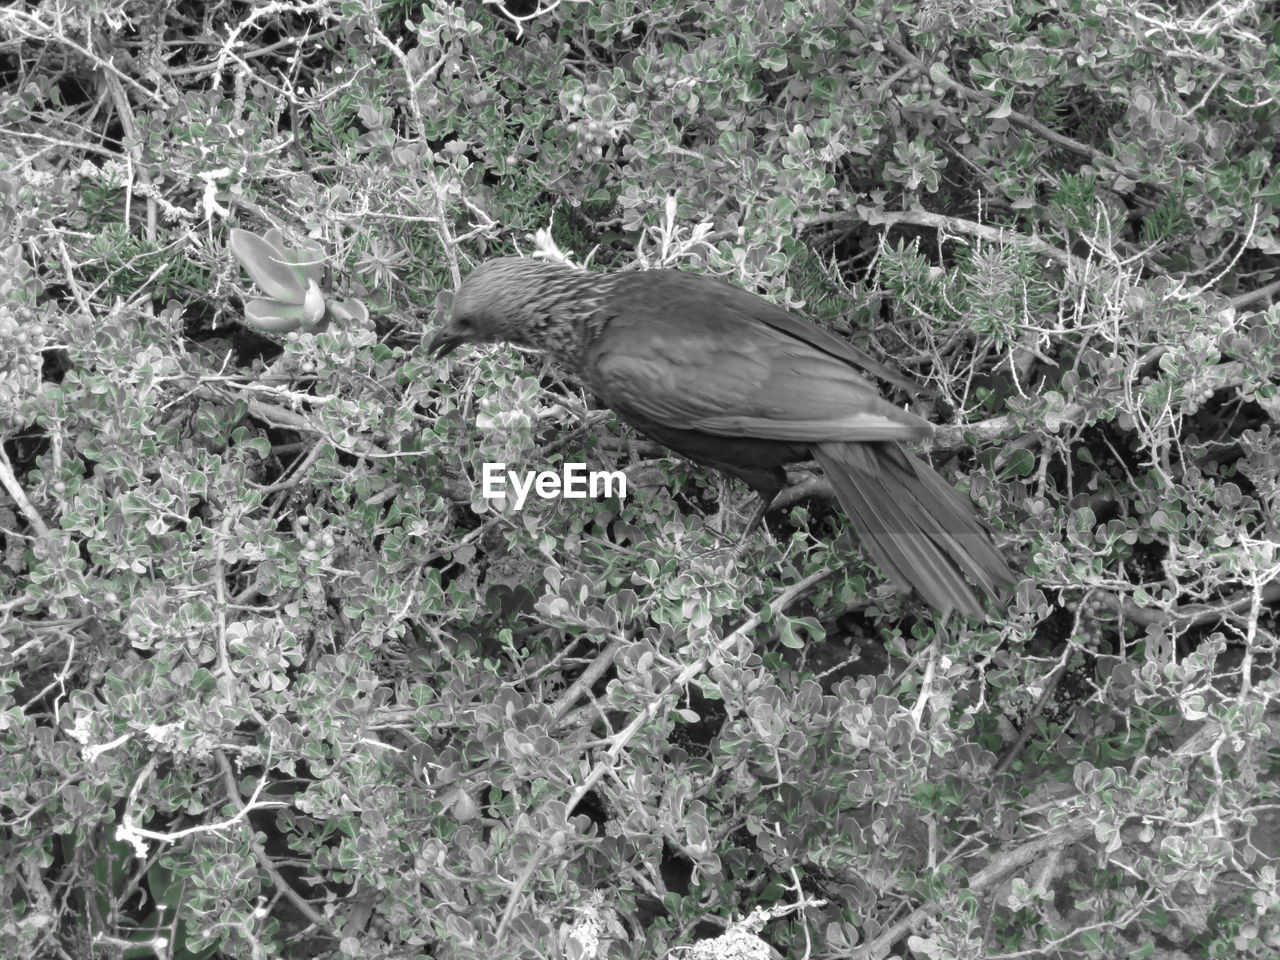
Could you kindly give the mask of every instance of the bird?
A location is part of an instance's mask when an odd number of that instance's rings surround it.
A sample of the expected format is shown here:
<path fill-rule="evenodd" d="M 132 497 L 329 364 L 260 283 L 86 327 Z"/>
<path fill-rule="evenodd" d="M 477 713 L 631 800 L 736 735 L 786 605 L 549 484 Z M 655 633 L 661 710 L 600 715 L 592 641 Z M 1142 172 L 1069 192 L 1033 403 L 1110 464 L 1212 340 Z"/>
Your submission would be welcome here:
<path fill-rule="evenodd" d="M 900 442 L 931 437 L 932 423 L 882 398 L 867 374 L 911 384 L 832 332 L 741 287 L 707 275 L 675 269 L 591 271 L 566 263 L 531 257 L 503 257 L 482 262 L 458 285 L 448 320 L 427 346 L 431 355 L 443 358 L 462 345 L 504 342 L 544 352 L 632 428 L 688 460 L 717 469 L 747 483 L 767 506 L 786 485 L 785 463 L 818 461 L 868 558 L 902 591 L 914 591 L 943 614 L 955 610 L 980 620 L 985 614 L 979 593 L 993 599 L 1017 579 L 970 501 Z"/>

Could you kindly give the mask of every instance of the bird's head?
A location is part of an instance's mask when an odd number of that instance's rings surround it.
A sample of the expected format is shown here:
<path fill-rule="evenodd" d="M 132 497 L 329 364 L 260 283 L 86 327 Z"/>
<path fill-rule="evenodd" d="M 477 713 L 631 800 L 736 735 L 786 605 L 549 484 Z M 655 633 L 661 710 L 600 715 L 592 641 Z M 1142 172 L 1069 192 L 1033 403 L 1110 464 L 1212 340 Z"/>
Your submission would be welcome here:
<path fill-rule="evenodd" d="M 569 265 L 519 257 L 492 259 L 482 264 L 464 279 L 455 295 L 449 320 L 430 342 L 429 351 L 438 357 L 446 356 L 461 345 L 472 343 L 508 342 L 535 348 L 548 348 L 546 333 L 559 317 L 563 289 L 572 287 L 575 276 L 588 276 Z"/>

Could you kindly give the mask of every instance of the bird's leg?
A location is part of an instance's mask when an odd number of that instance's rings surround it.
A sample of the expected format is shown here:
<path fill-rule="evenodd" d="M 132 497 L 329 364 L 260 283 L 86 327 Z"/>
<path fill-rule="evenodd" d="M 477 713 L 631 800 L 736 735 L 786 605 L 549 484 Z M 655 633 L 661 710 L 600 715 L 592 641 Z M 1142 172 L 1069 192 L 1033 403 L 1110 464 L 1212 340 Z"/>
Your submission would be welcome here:
<path fill-rule="evenodd" d="M 745 549 L 748 543 L 750 536 L 758 526 L 762 526 L 764 518 L 776 494 L 767 494 L 756 491 L 759 501 L 735 545 L 732 552 L 732 557 L 736 560 Z"/>
<path fill-rule="evenodd" d="M 757 496 L 759 501 L 748 522 L 741 536 L 741 540 L 745 542 L 754 529 L 763 523 L 764 518 L 777 495 L 776 493 L 768 494 L 757 492 Z"/>
<path fill-rule="evenodd" d="M 739 539 L 732 554 L 736 558 L 743 550 L 752 532 L 762 524 L 767 512 L 775 507 L 784 508 L 826 490 L 830 496 L 830 484 L 820 477 L 810 477 L 791 486 L 778 490 L 753 490 L 759 501 Z"/>
<path fill-rule="evenodd" d="M 729 532 L 715 529 L 715 535 L 722 545 L 715 548 L 712 552 L 728 549 L 730 558 L 735 562 L 745 549 L 753 532 L 762 522 L 774 498 L 775 494 L 766 494 L 756 491 L 755 496 L 759 499 L 745 527 L 736 535 Z M 722 507 L 719 516 L 724 516 L 729 512 Z"/>
<path fill-rule="evenodd" d="M 762 525 L 767 512 L 776 505 L 785 507 L 811 496 L 825 481 L 819 478 L 813 477 L 787 488 L 770 492 L 754 490 L 759 501 L 744 530 L 734 551 L 735 558 L 744 549 L 750 535 L 756 527 Z"/>

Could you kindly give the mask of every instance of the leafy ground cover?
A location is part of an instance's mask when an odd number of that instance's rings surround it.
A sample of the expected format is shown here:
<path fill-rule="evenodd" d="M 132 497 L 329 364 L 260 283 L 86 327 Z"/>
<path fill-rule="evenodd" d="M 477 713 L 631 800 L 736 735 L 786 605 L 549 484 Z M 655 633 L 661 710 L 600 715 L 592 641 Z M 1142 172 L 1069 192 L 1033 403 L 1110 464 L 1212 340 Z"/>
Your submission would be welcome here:
<path fill-rule="evenodd" d="M 0 490 L 0 955 L 8 957 L 657 957 L 696 944 L 697 956 L 1000 958 L 1273 958 L 1280 949 L 1280 740 L 1277 380 L 1280 31 L 1272 6 L 1072 0 L 1018 4 L 696 0 L 515 5 L 476 2 L 40 0 L 0 10 Z M 745 490 L 637 440 L 535 356 L 498 348 L 434 360 L 424 350 L 458 281 L 478 259 L 534 249 L 536 233 L 578 261 L 609 269 L 672 266 L 717 274 L 797 308 L 928 387 L 907 401 L 942 426 L 928 454 L 989 516 L 1026 580 L 987 622 L 940 621 L 865 565 L 818 478 L 799 468 L 799 491 L 735 554 L 751 501 Z M 499 507 L 478 494 L 484 461 L 531 468 L 568 461 L 627 472 L 630 497 Z"/>

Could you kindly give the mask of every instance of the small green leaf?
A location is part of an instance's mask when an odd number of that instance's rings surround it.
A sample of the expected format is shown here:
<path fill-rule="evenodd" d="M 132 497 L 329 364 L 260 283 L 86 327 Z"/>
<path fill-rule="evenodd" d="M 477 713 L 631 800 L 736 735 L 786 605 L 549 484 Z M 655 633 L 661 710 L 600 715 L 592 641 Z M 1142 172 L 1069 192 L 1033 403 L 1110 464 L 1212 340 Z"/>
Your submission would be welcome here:
<path fill-rule="evenodd" d="M 1010 479 L 1016 477 L 1024 477 L 1030 475 L 1035 467 L 1035 458 L 1027 449 L 1017 449 L 1012 452 L 1001 469 L 1000 474 L 1001 479 Z"/>

